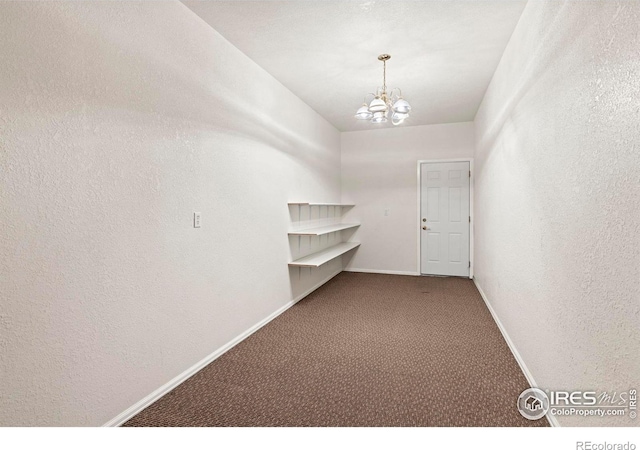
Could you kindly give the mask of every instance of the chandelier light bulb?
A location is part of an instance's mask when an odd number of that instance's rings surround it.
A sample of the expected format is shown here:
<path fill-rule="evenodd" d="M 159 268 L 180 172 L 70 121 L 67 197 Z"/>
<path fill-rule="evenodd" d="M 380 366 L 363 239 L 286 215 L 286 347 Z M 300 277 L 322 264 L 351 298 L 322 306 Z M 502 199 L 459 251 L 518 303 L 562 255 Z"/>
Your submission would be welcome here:
<path fill-rule="evenodd" d="M 386 111 L 388 107 L 382 99 L 378 97 L 371 101 L 371 102 L 369 106 L 369 111 L 373 113 L 384 111 Z"/>
<path fill-rule="evenodd" d="M 360 120 L 368 120 L 372 119 L 373 115 L 369 110 L 366 104 L 366 103 L 358 109 L 355 115 L 356 118 Z"/>
<path fill-rule="evenodd" d="M 386 79 L 386 62 L 392 57 L 387 54 L 381 54 L 378 58 L 383 64 L 383 85 L 377 89 L 375 94 L 367 94 L 374 97 L 367 107 L 366 98 L 363 106 L 358 109 L 355 115 L 356 119 L 363 120 L 369 120 L 373 123 L 383 123 L 387 122 L 388 113 L 391 114 L 391 120 L 394 125 L 399 125 L 408 117 L 411 110 L 411 106 L 402 96 L 400 89 L 395 88 L 387 92 Z"/>
<path fill-rule="evenodd" d="M 387 122 L 387 118 L 385 112 L 381 111 L 379 112 L 375 112 L 373 115 L 372 122 L 375 123 L 382 123 Z"/>
<path fill-rule="evenodd" d="M 393 108 L 397 113 L 407 114 L 411 111 L 411 107 L 409 103 L 401 97 L 394 103 Z"/>
<path fill-rule="evenodd" d="M 392 116 L 392 121 L 393 125 L 398 125 L 400 124 L 407 118 L 409 114 L 407 113 L 401 113 L 395 112 Z"/>

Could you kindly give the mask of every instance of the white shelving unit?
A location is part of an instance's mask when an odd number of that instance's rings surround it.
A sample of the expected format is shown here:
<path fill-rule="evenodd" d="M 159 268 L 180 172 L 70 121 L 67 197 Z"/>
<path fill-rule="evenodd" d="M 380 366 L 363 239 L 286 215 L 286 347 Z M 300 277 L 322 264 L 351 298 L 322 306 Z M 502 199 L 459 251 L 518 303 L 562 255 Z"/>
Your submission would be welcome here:
<path fill-rule="evenodd" d="M 344 242 L 337 245 L 333 246 L 321 251 L 296 260 L 290 263 L 289 266 L 298 267 L 318 267 L 333 259 L 338 257 L 347 252 L 359 246 L 361 244 L 357 242 Z"/>
<path fill-rule="evenodd" d="M 336 224 L 324 226 L 305 229 L 293 231 L 288 232 L 289 235 L 310 236 L 318 236 L 330 233 L 344 230 L 354 228 L 361 225 L 357 223 L 353 223 L 351 224 Z"/>
<path fill-rule="evenodd" d="M 359 246 L 360 242 L 339 242 L 318 251 L 297 259 L 289 263 L 289 267 L 318 267 L 330 261 Z M 352 229 L 360 226 L 360 223 L 335 223 L 324 225 L 317 223 L 319 218 L 312 218 L 300 219 L 309 222 L 306 227 L 289 231 L 288 236 L 298 236 L 298 247 L 300 244 L 300 239 L 312 239 L 333 233 L 338 233 L 344 230 Z M 334 207 L 345 208 L 356 206 L 353 204 L 331 203 L 289 202 L 288 207 Z M 336 237 L 330 237 L 328 242 L 325 239 L 325 245 L 332 242 Z M 328 219 L 320 218 L 320 222 Z M 300 214 L 300 210 L 298 208 L 298 218 Z M 299 223 L 300 220 L 293 218 Z"/>
<path fill-rule="evenodd" d="M 287 204 L 290 206 L 320 206 L 341 207 L 352 207 L 356 205 L 354 204 L 350 204 L 328 203 L 317 203 L 301 202 L 297 203 L 295 202 L 291 202 Z"/>

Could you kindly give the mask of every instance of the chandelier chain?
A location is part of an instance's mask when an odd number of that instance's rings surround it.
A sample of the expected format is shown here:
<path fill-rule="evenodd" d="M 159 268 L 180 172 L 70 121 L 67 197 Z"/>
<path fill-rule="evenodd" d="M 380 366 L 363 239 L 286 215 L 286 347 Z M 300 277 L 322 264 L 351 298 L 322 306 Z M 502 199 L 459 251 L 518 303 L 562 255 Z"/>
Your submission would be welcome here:
<path fill-rule="evenodd" d="M 383 60 L 383 92 L 386 92 L 386 60 L 387 59 Z"/>

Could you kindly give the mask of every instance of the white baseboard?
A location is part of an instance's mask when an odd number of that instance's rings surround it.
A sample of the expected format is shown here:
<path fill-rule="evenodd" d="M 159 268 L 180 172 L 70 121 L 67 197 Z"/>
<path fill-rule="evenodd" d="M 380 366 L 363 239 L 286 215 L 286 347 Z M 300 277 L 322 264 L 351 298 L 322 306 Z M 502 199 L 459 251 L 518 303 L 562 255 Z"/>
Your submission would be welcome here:
<path fill-rule="evenodd" d="M 526 364 L 508 334 L 505 328 L 495 312 L 482 289 L 474 277 L 473 281 L 489 311 L 498 327 L 503 337 L 531 387 L 536 387 L 538 386 Z M 548 413 L 546 417 L 549 423 L 553 427 L 561 427 L 556 417 Z"/>
<path fill-rule="evenodd" d="M 298 302 L 339 274 L 342 270 L 338 270 L 327 278 L 298 296 L 253 326 L 207 356 L 203 359 L 145 397 L 103 425 L 103 427 L 116 427 L 121 425 L 147 407 L 165 395 L 236 345 L 267 324 Z"/>
<path fill-rule="evenodd" d="M 420 276 L 420 273 L 416 272 L 404 271 L 400 271 L 378 270 L 365 269 L 353 268 L 348 268 L 343 271 L 349 272 L 372 273 L 382 274 L 397 275 Z"/>

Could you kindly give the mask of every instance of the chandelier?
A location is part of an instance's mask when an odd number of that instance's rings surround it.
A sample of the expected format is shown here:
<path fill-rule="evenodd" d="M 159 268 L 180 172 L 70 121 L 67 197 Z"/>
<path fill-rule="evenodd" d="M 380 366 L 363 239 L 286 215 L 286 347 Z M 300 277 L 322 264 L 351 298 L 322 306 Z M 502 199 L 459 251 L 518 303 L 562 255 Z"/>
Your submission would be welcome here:
<path fill-rule="evenodd" d="M 386 61 L 392 57 L 388 54 L 381 54 L 377 59 L 383 62 L 383 86 L 377 88 L 376 93 L 370 93 L 365 96 L 363 105 L 356 112 L 355 117 L 360 120 L 369 120 L 373 123 L 386 123 L 390 113 L 393 125 L 399 125 L 408 117 L 411 110 L 411 106 L 407 101 L 403 99 L 400 88 L 395 88 L 387 93 L 386 78 Z M 372 96 L 374 97 L 367 106 L 367 97 Z"/>

